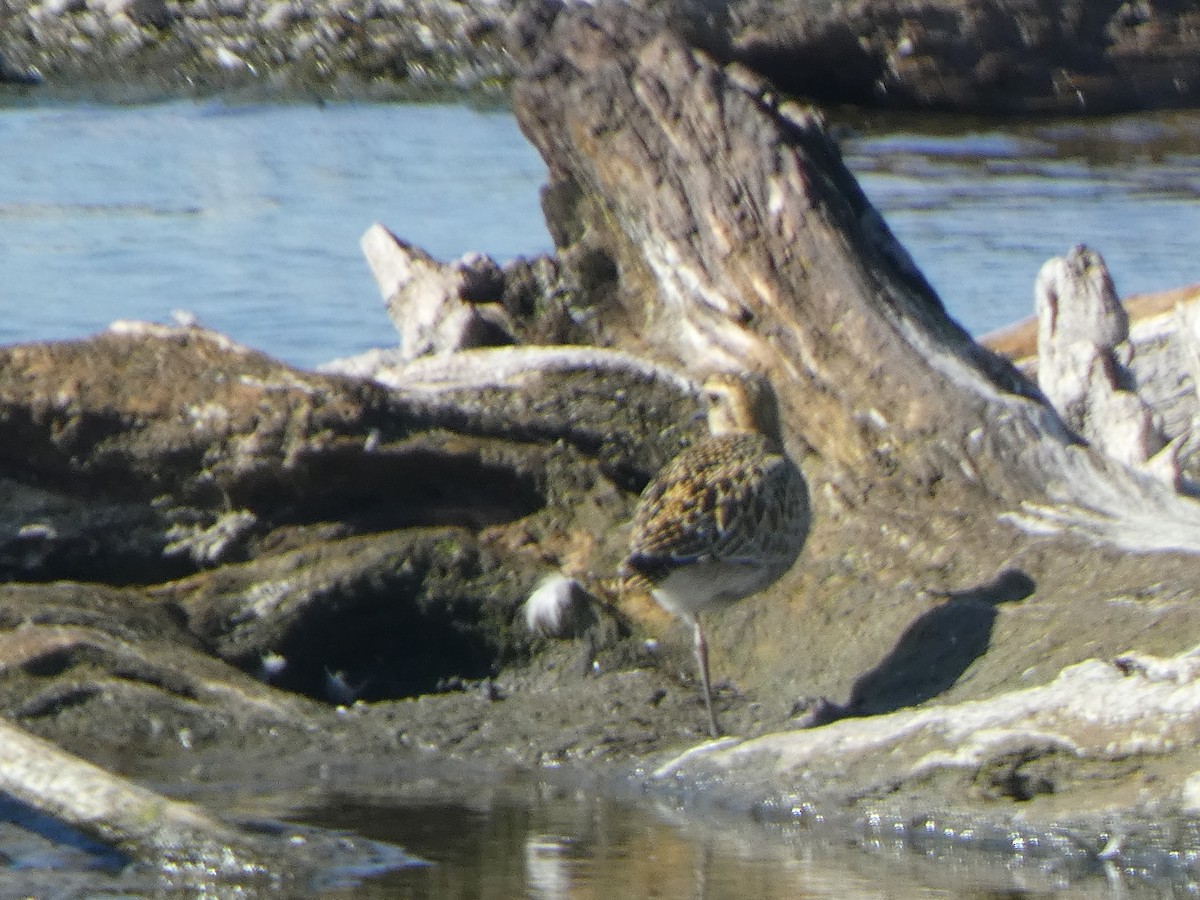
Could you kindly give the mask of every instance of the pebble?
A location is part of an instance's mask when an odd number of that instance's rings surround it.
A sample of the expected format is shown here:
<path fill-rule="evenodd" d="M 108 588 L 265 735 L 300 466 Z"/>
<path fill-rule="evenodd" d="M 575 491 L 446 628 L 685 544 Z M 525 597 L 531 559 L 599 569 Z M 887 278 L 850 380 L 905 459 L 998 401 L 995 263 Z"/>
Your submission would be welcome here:
<path fill-rule="evenodd" d="M 576 637 L 581 635 L 597 620 L 587 591 L 574 579 L 556 573 L 548 576 L 541 581 L 525 602 L 524 609 L 526 624 L 531 633 L 552 637 Z"/>
<path fill-rule="evenodd" d="M 87 0 L 45 0 L 40 6 L 41 13 L 45 15 L 56 16 L 78 13 L 86 9 L 87 5 Z"/>
<path fill-rule="evenodd" d="M 164 0 L 89 0 L 89 6 L 94 10 L 110 17 L 125 15 L 136 25 L 165 28 L 170 24 L 171 16 Z"/>

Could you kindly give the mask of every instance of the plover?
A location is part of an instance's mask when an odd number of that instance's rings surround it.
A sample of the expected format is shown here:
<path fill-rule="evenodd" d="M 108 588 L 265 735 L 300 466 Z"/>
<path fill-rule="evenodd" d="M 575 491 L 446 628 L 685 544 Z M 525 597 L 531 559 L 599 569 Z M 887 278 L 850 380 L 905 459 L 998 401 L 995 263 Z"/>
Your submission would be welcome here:
<path fill-rule="evenodd" d="M 707 379 L 704 386 L 710 436 L 689 447 L 669 462 L 644 490 L 635 514 L 629 554 L 621 566 L 622 583 L 646 589 L 664 609 L 693 626 L 696 658 L 713 738 L 721 734 L 712 703 L 706 640 L 698 615 L 709 607 L 742 599 L 769 586 L 790 568 L 804 544 L 810 521 L 807 488 L 798 466 L 786 456 L 782 445 L 776 398 L 768 381 L 761 376 L 718 374 Z"/>

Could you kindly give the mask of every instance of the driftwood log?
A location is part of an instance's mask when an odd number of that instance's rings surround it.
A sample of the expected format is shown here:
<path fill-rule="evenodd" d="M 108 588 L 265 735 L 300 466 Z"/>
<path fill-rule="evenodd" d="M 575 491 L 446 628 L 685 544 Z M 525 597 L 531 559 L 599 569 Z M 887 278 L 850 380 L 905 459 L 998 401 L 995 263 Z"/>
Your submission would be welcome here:
<path fill-rule="evenodd" d="M 183 877 L 194 884 L 231 877 L 238 880 L 257 872 L 268 885 L 269 861 L 273 848 L 215 820 L 198 808 L 176 802 L 119 778 L 5 722 L 0 722 L 0 742 L 5 750 L 0 761 L 0 791 L 38 809 L 123 852 L 134 859 L 159 861 L 166 866 L 187 870 Z"/>
<path fill-rule="evenodd" d="M 1054 673 L 1087 656 L 1119 653 L 1136 637 L 1145 649 L 1181 651 L 1200 638 L 1200 622 L 1191 605 L 1200 556 L 1200 505 L 1115 462 L 1074 435 L 1031 382 L 1006 361 L 978 345 L 955 323 L 848 172 L 818 113 L 776 98 L 769 86 L 736 67 L 724 68 L 632 13 L 606 5 L 601 13 L 577 9 L 524 22 L 531 69 L 514 91 L 515 114 L 550 168 L 543 202 L 563 260 L 606 258 L 617 275 L 594 299 L 594 314 L 617 345 L 697 371 L 728 366 L 766 370 L 778 386 L 788 445 L 810 479 L 815 508 L 813 533 L 799 565 L 766 599 L 727 612 L 715 640 L 739 684 L 771 696 L 819 693 L 862 713 L 884 711 L 938 694 L 944 699 L 977 697 Z M 936 613 L 934 599 L 967 592 L 983 607 L 923 631 L 915 626 Z M 1028 601 L 997 606 L 1005 597 L 1006 571 L 1029 581 Z M 1103 625 L 1083 643 L 1055 630 L 1102 619 Z M 1120 603 L 1118 598 L 1147 596 L 1166 583 L 1176 603 Z"/>

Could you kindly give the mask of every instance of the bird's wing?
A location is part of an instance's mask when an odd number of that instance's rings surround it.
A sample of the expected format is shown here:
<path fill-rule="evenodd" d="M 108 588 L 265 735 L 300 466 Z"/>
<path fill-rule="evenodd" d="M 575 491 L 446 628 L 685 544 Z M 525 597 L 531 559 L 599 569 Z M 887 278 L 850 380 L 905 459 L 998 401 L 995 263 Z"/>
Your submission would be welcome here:
<path fill-rule="evenodd" d="M 724 440 L 714 438 L 688 449 L 675 458 L 645 490 L 635 516 L 628 566 L 647 573 L 718 556 L 729 563 L 753 562 L 753 547 L 747 547 L 748 528 L 763 519 L 788 461 L 780 455 L 764 452 L 761 440 L 753 436 L 732 436 Z"/>

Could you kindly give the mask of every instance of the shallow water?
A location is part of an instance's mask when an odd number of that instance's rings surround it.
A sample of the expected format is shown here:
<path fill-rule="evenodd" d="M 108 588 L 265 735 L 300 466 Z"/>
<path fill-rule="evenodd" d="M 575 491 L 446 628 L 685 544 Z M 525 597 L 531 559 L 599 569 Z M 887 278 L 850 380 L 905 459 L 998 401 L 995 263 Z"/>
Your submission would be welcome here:
<path fill-rule="evenodd" d="M 121 317 L 169 321 L 173 310 L 188 310 L 209 326 L 296 364 L 311 365 L 397 340 L 357 244 L 362 233 L 376 220 L 441 259 L 482 251 L 502 260 L 545 252 L 551 247 L 537 201 L 546 170 L 507 112 L 434 105 L 239 105 L 214 100 L 125 107 L 70 105 L 0 106 L 0 343 L 83 336 Z M 942 119 L 858 121 L 843 145 L 849 162 L 955 317 L 976 335 L 1024 317 L 1032 311 L 1032 283 L 1041 263 L 1083 240 L 1105 254 L 1122 294 L 1164 289 L 1200 280 L 1194 237 L 1200 230 L 1200 114 L 1171 113 L 1088 122 L 970 122 Z"/>
<path fill-rule="evenodd" d="M 1035 898 L 1136 898 L 1190 896 L 1191 885 L 1151 881 L 1108 867 L 1074 848 L 1049 852 L 1036 848 L 1001 856 L 985 853 L 968 838 L 927 833 L 920 827 L 871 831 L 780 826 L 712 810 L 683 812 L 663 802 L 601 799 L 583 790 L 533 783 L 513 786 L 476 804 L 464 801 L 386 808 L 350 804 L 308 812 L 304 819 L 334 828 L 351 828 L 372 839 L 400 845 L 428 865 L 406 866 L 367 879 L 353 888 L 353 897 L 470 897 L 586 898 L 595 897 L 734 898 L 800 897 L 827 900 L 899 900 Z"/>
<path fill-rule="evenodd" d="M 49 840 L 4 822 L 10 811 L 0 804 L 0 852 L 6 854 L 0 877 L 0 899 L 51 896 L 68 900 L 100 897 L 225 896 L 279 896 L 335 898 L 531 898 L 749 898 L 794 897 L 812 900 L 1049 900 L 1136 900 L 1196 896 L 1198 883 L 1179 877 L 1147 877 L 1146 872 L 1107 865 L 1066 838 L 1050 848 L 993 838 L 985 848 L 968 833 L 951 834 L 921 826 L 847 829 L 779 825 L 712 810 L 679 809 L 660 801 L 597 795 L 589 790 L 529 781 L 482 786 L 474 799 L 460 785 L 449 789 L 447 799 L 377 805 L 351 800 L 295 810 L 282 821 L 247 820 L 263 833 L 278 831 L 287 844 L 323 842 L 334 847 L 327 864 L 289 883 L 284 891 L 231 881 L 200 887 L 192 879 L 179 884 L 152 871 L 123 866 L 111 855 L 52 826 Z"/>

